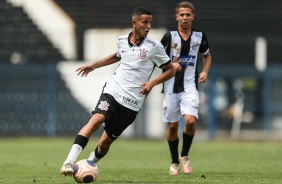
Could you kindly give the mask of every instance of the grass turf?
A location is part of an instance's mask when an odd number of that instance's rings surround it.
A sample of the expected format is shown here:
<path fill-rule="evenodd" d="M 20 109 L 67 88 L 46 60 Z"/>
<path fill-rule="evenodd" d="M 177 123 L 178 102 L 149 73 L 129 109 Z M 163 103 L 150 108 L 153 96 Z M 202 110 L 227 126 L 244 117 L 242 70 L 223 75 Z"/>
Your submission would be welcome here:
<path fill-rule="evenodd" d="M 170 157 L 168 147 L 166 141 L 133 140 L 123 139 L 119 138 L 112 146 L 110 151 L 107 156 L 98 163 L 99 171 L 98 180 L 94 183 L 101 184 L 131 183 L 172 184 L 192 183 L 191 184 L 203 183 L 214 184 L 212 183 L 264 184 L 269 183 L 274 184 L 282 183 L 282 166 L 281 162 L 282 148 L 282 144 L 278 142 L 220 142 L 216 141 L 198 142 L 194 142 L 190 154 L 193 171 L 192 175 L 186 175 L 182 173 L 176 176 L 169 176 L 168 171 L 170 164 Z M 69 184 L 76 183 L 72 177 L 66 177 L 59 175 L 59 170 L 72 145 L 73 138 L 38 138 L 0 138 L 0 172 L 1 174 L 0 183 L 6 184 L 19 183 L 24 184 L 28 183 L 51 184 Z M 85 149 L 81 154 L 78 159 L 87 158 L 89 154 L 96 146 L 98 141 L 96 138 L 92 138 Z"/>

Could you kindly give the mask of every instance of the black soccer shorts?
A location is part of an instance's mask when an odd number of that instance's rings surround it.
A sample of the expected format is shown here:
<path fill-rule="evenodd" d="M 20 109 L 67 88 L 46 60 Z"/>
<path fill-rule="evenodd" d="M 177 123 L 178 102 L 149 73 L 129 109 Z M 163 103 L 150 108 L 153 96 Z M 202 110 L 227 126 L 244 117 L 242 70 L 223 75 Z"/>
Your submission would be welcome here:
<path fill-rule="evenodd" d="M 110 139 L 115 140 L 119 137 L 126 128 L 134 122 L 138 113 L 137 111 L 134 111 L 128 108 L 123 106 L 114 99 L 111 95 L 106 93 L 102 93 L 94 111 L 92 111 L 92 114 L 99 113 L 104 115 L 105 117 L 105 124 L 104 129 Z"/>

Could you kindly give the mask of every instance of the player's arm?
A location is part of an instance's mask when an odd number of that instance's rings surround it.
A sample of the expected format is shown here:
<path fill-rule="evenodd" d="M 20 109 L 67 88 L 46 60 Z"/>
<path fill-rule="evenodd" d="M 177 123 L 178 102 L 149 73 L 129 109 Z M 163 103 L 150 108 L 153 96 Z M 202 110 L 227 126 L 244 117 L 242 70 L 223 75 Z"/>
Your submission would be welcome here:
<path fill-rule="evenodd" d="M 200 83 L 204 83 L 207 80 L 208 72 L 210 68 L 211 64 L 211 60 L 212 60 L 210 52 L 207 53 L 207 54 L 203 56 L 203 69 L 201 73 L 199 75 L 199 81 Z"/>
<path fill-rule="evenodd" d="M 112 64 L 117 62 L 120 61 L 121 58 L 117 57 L 116 53 L 112 54 L 102 59 L 85 65 L 80 67 L 76 70 L 78 76 L 81 75 L 81 77 L 86 77 L 88 74 L 89 73 L 97 68 L 98 68 Z"/>
<path fill-rule="evenodd" d="M 203 67 L 202 71 L 199 75 L 198 81 L 201 83 L 203 83 L 207 80 L 208 72 L 210 68 L 212 59 L 211 56 L 211 55 L 209 51 L 209 45 L 207 37 L 205 33 L 203 31 L 203 36 L 199 51 L 199 52 L 203 54 Z"/>
<path fill-rule="evenodd" d="M 154 86 L 155 86 L 166 81 L 175 75 L 175 71 L 176 72 L 171 62 L 169 61 L 166 65 L 162 66 L 162 70 L 163 69 L 166 71 L 164 72 L 154 79 L 148 82 L 142 84 L 143 88 L 141 89 L 140 93 L 144 95 L 148 95 Z"/>
<path fill-rule="evenodd" d="M 161 41 L 160 41 L 166 51 L 167 54 L 169 55 L 170 46 L 171 42 L 171 36 L 170 31 L 169 31 L 165 33 L 162 38 Z"/>

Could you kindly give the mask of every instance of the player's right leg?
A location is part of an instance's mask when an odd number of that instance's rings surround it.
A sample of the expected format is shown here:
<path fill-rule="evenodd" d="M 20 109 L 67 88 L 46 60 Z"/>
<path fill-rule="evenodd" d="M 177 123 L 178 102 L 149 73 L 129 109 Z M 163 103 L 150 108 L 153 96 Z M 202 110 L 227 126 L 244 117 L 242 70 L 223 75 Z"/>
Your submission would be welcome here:
<path fill-rule="evenodd" d="M 60 170 L 60 175 L 71 176 L 73 173 L 73 165 L 76 160 L 81 152 L 86 146 L 92 133 L 96 131 L 101 126 L 105 119 L 105 116 L 101 114 L 95 113 L 97 114 L 94 114 L 87 124 L 80 130 L 78 134 L 77 134 L 72 147 L 69 153 Z"/>
<path fill-rule="evenodd" d="M 181 117 L 179 102 L 177 94 L 169 94 L 165 93 L 163 103 L 163 121 L 168 124 L 167 125 L 167 130 L 166 134 L 167 140 L 169 147 L 170 153 L 172 160 L 172 164 L 169 169 L 169 174 L 171 175 L 175 175 L 179 174 L 179 163 L 178 146 L 179 142 L 178 133 L 178 121 Z"/>
<path fill-rule="evenodd" d="M 167 139 L 169 147 L 171 157 L 172 161 L 172 165 L 170 166 L 169 173 L 171 175 L 175 175 L 179 174 L 179 167 L 178 150 L 179 139 L 178 136 L 178 122 L 173 122 L 175 123 L 168 123 L 167 134 Z"/>

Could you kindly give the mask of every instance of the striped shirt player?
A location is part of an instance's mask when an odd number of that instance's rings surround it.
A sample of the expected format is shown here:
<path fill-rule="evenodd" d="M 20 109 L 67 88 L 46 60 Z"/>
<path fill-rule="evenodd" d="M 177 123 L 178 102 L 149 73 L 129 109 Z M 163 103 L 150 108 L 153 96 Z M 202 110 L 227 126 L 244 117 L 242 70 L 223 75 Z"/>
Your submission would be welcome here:
<path fill-rule="evenodd" d="M 190 160 L 188 156 L 196 130 L 196 120 L 198 119 L 199 97 L 197 86 L 198 82 L 202 83 L 207 80 L 207 76 L 211 63 L 211 56 L 209 50 L 209 46 L 207 38 L 204 33 L 193 28 L 192 25 L 195 18 L 195 10 L 193 4 L 186 1 L 184 1 L 177 4 L 176 8 L 175 17 L 178 23 L 177 26 L 177 30 L 167 32 L 163 37 L 161 41 L 165 48 L 167 53 L 170 57 L 174 67 L 177 72 L 175 76 L 167 81 L 164 82 L 163 89 L 164 94 L 163 105 L 163 120 L 167 125 L 166 136 L 172 161 L 169 170 L 169 175 L 179 175 L 180 165 L 182 165 L 182 171 L 186 174 L 192 174 L 192 168 Z M 180 155 L 178 151 L 179 139 L 178 131 L 179 125 L 179 120 L 183 116 L 184 124 L 182 138 L 183 138 Z M 200 73 L 198 75 L 198 54 L 203 54 L 203 67 Z"/>
<path fill-rule="evenodd" d="M 170 150 L 172 161 L 169 172 L 170 175 L 177 175 L 179 172 L 179 164 L 182 163 L 182 169 L 185 174 L 190 174 L 192 171 L 192 167 L 188 155 L 196 129 L 195 124 L 198 117 L 199 100 L 199 96 L 197 88 L 199 79 L 202 83 L 204 80 L 199 78 L 198 69 L 198 54 L 206 55 L 209 54 L 209 45 L 205 33 L 196 30 L 191 27 L 191 33 L 187 40 L 184 40 L 180 35 L 178 31 L 170 31 L 165 34 L 161 41 L 165 48 L 167 53 L 170 57 L 172 62 L 175 62 L 179 64 L 181 69 L 177 71 L 175 76 L 164 82 L 163 87 L 164 96 L 163 103 L 163 121 L 168 124 L 167 139 Z M 173 132 L 178 131 L 178 123 L 182 116 L 184 118 L 185 124 L 183 134 L 183 141 L 181 153 L 178 153 L 178 146 L 179 140 L 178 135 Z"/>
<path fill-rule="evenodd" d="M 180 58 L 179 64 L 182 66 L 182 70 L 176 73 L 176 75 L 164 83 L 164 87 L 163 92 L 166 93 L 178 93 L 186 91 L 193 90 L 197 89 L 198 81 L 198 72 L 197 68 L 198 64 L 198 54 L 206 55 L 209 51 L 209 46 L 207 38 L 205 33 L 192 29 L 192 33 L 190 37 L 187 41 L 184 40 L 179 36 L 178 31 L 170 31 L 165 34 L 161 41 L 165 48 L 167 53 L 170 57 L 172 61 L 176 57 Z"/>
<path fill-rule="evenodd" d="M 164 108 L 167 109 L 163 115 L 164 122 L 174 122 L 178 121 L 185 114 L 190 114 L 198 118 L 198 114 L 199 98 L 197 89 L 198 83 L 198 55 L 199 53 L 204 55 L 209 53 L 209 46 L 207 38 L 205 33 L 196 30 L 192 28 L 192 33 L 188 40 L 183 40 L 177 31 L 170 31 L 165 34 L 160 42 L 165 46 L 166 52 L 170 57 L 173 62 L 175 58 L 179 58 L 178 63 L 182 66 L 182 70 L 177 72 L 175 76 L 164 82 L 163 88 L 163 92 L 165 93 L 165 98 L 174 98 L 166 94 L 178 94 L 182 97 L 187 99 L 189 104 L 181 106 L 181 112 L 179 107 L 171 106 L 175 110 L 169 111 L 169 104 L 174 104 L 164 100 Z M 178 112 L 174 111 L 178 108 Z M 178 104 L 175 105 L 179 106 Z"/>

